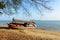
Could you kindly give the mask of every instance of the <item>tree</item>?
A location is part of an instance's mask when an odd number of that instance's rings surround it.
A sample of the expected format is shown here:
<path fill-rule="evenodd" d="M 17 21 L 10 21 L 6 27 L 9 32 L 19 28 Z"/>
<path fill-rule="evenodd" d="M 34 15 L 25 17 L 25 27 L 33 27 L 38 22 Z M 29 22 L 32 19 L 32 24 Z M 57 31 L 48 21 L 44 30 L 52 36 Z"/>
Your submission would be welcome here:
<path fill-rule="evenodd" d="M 2 2 L 0 2 L 0 9 L 3 9 L 4 7 L 4 3 Z"/>
<path fill-rule="evenodd" d="M 0 3 L 0 9 L 2 9 L 2 10 L 5 14 L 9 14 L 8 15 L 17 13 L 17 11 L 20 7 L 23 8 L 24 11 L 30 15 L 30 11 L 27 11 L 31 8 L 27 9 L 25 5 L 28 5 L 32 7 L 33 4 L 34 8 L 35 9 L 37 9 L 40 13 L 41 10 L 40 9 L 41 5 L 42 7 L 47 9 L 50 10 L 52 9 L 50 8 L 49 3 L 53 0 L 2 0 Z M 12 9 L 15 10 L 15 13 L 13 13 Z M 24 3 L 25 3 L 25 4 L 24 5 Z"/>

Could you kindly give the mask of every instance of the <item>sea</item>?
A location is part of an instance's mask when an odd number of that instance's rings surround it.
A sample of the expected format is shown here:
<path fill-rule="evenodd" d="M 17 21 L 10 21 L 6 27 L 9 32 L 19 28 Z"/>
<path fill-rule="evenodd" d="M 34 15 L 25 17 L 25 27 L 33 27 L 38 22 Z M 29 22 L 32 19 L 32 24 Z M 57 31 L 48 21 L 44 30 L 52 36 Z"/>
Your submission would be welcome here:
<path fill-rule="evenodd" d="M 36 24 L 38 29 L 48 30 L 59 31 L 60 31 L 60 21 L 54 21 L 50 20 L 52 21 L 45 20 L 41 21 L 43 20 L 34 20 L 34 21 Z M 9 20 L 8 21 L 6 20 L 2 20 L 1 22 L 0 20 L 0 24 L 1 24 L 8 25 L 6 24 L 13 22 Z"/>
<path fill-rule="evenodd" d="M 45 20 L 45 21 L 38 20 L 36 21 L 35 21 L 37 26 L 39 29 L 50 30 L 56 31 L 60 31 L 60 21 L 54 21 L 50 20 L 52 21 Z"/>

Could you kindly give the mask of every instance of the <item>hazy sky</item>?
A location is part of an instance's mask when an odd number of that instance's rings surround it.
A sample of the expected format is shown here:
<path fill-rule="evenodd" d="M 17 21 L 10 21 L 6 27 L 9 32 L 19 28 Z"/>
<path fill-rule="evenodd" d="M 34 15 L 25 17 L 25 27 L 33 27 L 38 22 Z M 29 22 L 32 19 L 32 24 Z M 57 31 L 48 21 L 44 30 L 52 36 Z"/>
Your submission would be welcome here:
<path fill-rule="evenodd" d="M 54 10 L 53 11 L 46 14 L 46 11 L 45 13 L 44 17 L 43 15 L 41 19 L 46 20 L 60 20 L 60 0 L 55 0 L 55 2 L 53 6 Z"/>
<path fill-rule="evenodd" d="M 51 11 L 46 11 L 42 12 L 43 15 L 42 16 L 39 14 L 37 15 L 38 12 L 33 11 L 33 14 L 32 12 L 31 17 L 26 15 L 25 14 L 21 12 L 20 14 L 15 14 L 11 16 L 5 15 L 7 14 L 0 15 L 0 20 L 9 20 L 13 18 L 13 17 L 18 19 L 22 19 L 23 21 L 23 19 L 26 20 L 24 19 L 28 20 L 32 19 L 33 21 L 33 19 L 38 20 L 60 20 L 60 0 L 55 0 L 54 4 L 52 4 L 52 6 L 53 10 Z M 18 13 L 19 13 L 19 12 L 18 11 Z"/>

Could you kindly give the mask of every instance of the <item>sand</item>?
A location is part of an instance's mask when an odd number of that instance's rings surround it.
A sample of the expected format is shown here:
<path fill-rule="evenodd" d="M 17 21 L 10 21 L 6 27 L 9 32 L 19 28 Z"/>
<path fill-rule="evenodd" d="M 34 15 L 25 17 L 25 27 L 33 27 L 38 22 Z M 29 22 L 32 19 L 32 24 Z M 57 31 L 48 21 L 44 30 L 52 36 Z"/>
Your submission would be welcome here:
<path fill-rule="evenodd" d="M 45 30 L 40 30 L 33 28 L 29 29 L 31 28 L 22 28 L 24 29 L 20 28 L 22 29 L 0 29 L 0 40 L 60 40 L 60 32 L 57 32 Z"/>

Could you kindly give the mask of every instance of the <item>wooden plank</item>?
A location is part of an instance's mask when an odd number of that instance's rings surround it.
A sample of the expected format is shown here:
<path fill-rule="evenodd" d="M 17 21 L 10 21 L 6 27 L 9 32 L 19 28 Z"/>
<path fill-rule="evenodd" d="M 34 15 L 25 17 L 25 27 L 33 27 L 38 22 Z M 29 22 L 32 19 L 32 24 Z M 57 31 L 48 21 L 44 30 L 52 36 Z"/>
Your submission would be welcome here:
<path fill-rule="evenodd" d="M 23 20 L 15 19 L 13 20 L 16 22 L 25 22 L 30 23 L 31 22 L 32 24 L 32 21 Z"/>

